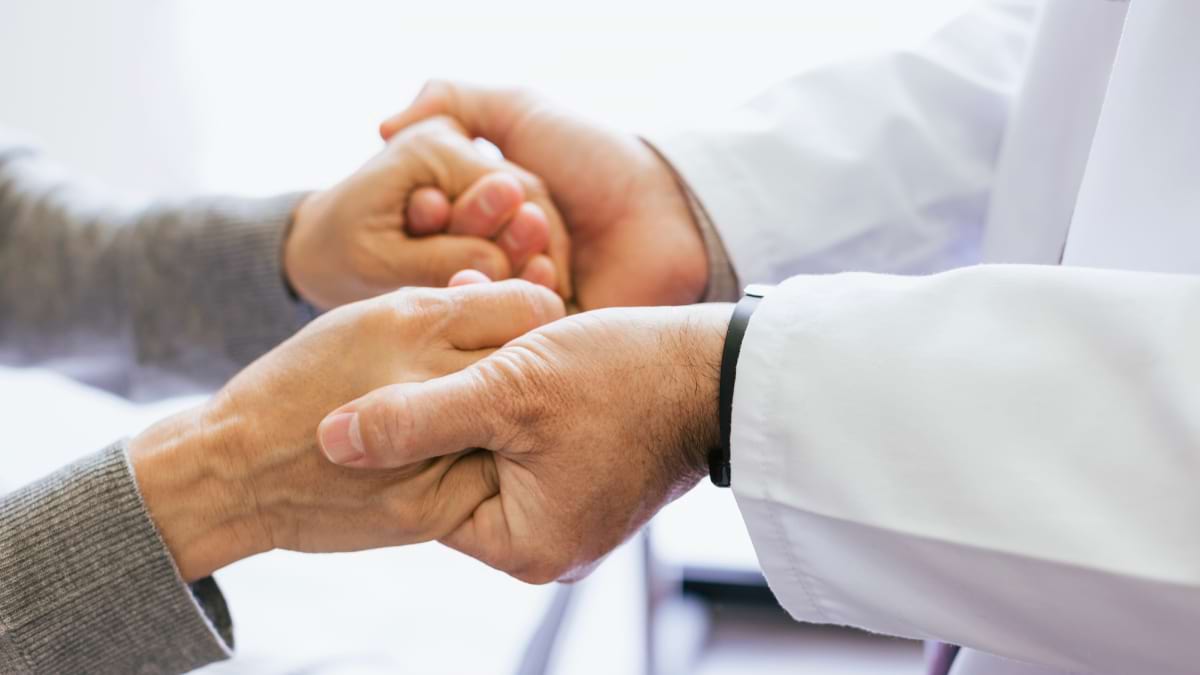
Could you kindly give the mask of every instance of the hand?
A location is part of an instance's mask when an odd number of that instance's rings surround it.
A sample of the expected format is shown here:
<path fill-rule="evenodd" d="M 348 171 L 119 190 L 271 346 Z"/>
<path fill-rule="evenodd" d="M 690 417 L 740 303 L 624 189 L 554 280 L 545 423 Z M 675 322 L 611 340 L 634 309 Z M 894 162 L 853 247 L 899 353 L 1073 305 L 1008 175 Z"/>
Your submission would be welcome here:
<path fill-rule="evenodd" d="M 683 304 L 699 301 L 708 283 L 707 259 L 703 241 L 674 173 L 654 151 L 632 135 L 618 133 L 564 112 L 527 93 L 432 81 L 407 109 L 380 125 L 383 138 L 390 138 L 416 122 L 437 115 L 449 115 L 464 125 L 469 133 L 495 143 L 509 160 L 532 171 L 545 181 L 569 228 L 572 266 L 578 303 L 585 309 L 612 306 Z"/>
<path fill-rule="evenodd" d="M 130 456 L 146 505 L 186 581 L 196 580 L 238 559 L 276 548 L 304 551 L 345 551 L 434 540 L 454 531 L 495 488 L 494 463 L 486 453 L 467 451 L 370 474 L 333 465 L 316 448 L 317 424 L 339 404 L 390 383 L 419 381 L 457 371 L 525 332 L 564 315 L 563 302 L 549 290 L 516 280 L 438 290 L 408 289 L 344 307 L 324 315 L 237 375 L 210 402 L 153 426 L 130 443 Z M 325 425 L 346 433 L 350 418 L 331 417 Z M 325 448 L 336 456 L 346 448 Z"/>
<path fill-rule="evenodd" d="M 452 274 L 467 267 L 481 270 L 497 279 L 514 275 L 553 288 L 569 277 L 565 239 L 551 248 L 552 238 L 561 238 L 562 222 L 539 180 L 511 163 L 485 156 L 451 119 L 435 118 L 410 128 L 390 140 L 385 148 L 355 173 L 332 188 L 309 195 L 297 209 L 284 248 L 284 270 L 290 285 L 306 300 L 322 310 L 406 286 L 444 286 Z M 553 263 L 543 253 L 553 254 Z M 448 234 L 432 234 L 448 229 Z"/>
<path fill-rule="evenodd" d="M 464 523 L 441 539 L 448 545 L 526 581 L 536 583 L 584 575 L 598 559 L 625 540 L 664 505 L 693 486 L 707 471 L 707 451 L 717 443 L 719 365 L 731 304 L 673 308 L 611 309 L 579 314 L 535 330 L 462 371 L 423 383 L 391 385 L 341 407 L 322 426 L 321 443 L 328 448 L 353 443 L 362 454 L 345 464 L 361 468 L 391 467 L 472 448 L 490 449 L 499 492 L 482 503 Z M 350 439 L 334 420 L 345 414 L 357 415 L 357 433 Z"/>

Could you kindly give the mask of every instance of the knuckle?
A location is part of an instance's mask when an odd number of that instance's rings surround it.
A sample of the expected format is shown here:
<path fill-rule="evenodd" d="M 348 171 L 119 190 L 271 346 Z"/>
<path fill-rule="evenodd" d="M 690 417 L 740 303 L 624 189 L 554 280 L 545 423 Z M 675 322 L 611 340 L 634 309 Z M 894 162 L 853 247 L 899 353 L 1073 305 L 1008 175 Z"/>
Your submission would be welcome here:
<path fill-rule="evenodd" d="M 522 319 L 525 324 L 532 328 L 540 326 L 560 317 L 565 314 L 565 308 L 561 299 L 557 294 L 547 288 L 522 279 L 513 279 L 505 282 L 504 290 L 508 295 L 513 306 L 512 311 L 520 313 L 515 316 Z"/>
<path fill-rule="evenodd" d="M 566 310 L 562 297 L 547 287 L 535 284 L 527 284 L 531 287 L 528 291 L 531 295 L 531 305 L 535 311 L 534 318 L 539 326 L 556 320 L 565 316 Z"/>
<path fill-rule="evenodd" d="M 548 196 L 549 192 L 548 188 L 543 178 L 535 175 L 529 179 L 527 189 L 531 194 L 535 194 L 542 197 Z"/>
<path fill-rule="evenodd" d="M 415 160 L 420 167 L 438 167 L 438 159 L 452 154 L 454 150 L 454 141 L 458 137 L 455 131 L 462 128 L 457 122 L 446 116 L 440 114 L 414 122 L 401 130 L 389 141 L 389 148 L 395 148 L 395 152 L 402 157 Z"/>
<path fill-rule="evenodd" d="M 360 416 L 360 431 L 364 445 L 369 452 L 386 453 L 402 449 L 406 440 L 412 437 L 414 418 L 407 404 L 407 396 L 401 387 L 396 385 L 386 388 L 377 404 L 366 414 Z"/>
<path fill-rule="evenodd" d="M 400 131 L 392 141 L 392 145 L 398 145 L 402 143 L 409 144 L 409 148 L 414 149 L 422 147 L 433 133 L 433 131 L 441 126 L 436 117 L 433 117 L 420 120 L 411 124 Z"/>
<path fill-rule="evenodd" d="M 534 88 L 526 86 L 514 86 L 507 89 L 505 94 L 508 99 L 526 107 L 537 103 L 539 96 Z"/>
<path fill-rule="evenodd" d="M 367 336 L 378 336 L 386 340 L 398 332 L 406 332 L 411 318 L 406 312 L 406 308 L 410 301 L 407 296 L 411 293 L 406 290 L 393 293 L 383 297 L 380 302 L 372 302 L 371 306 L 359 319 L 358 330 Z"/>
<path fill-rule="evenodd" d="M 429 133 L 434 136 L 444 146 L 455 149 L 468 134 L 465 128 L 455 117 L 442 113 L 429 118 Z"/>
<path fill-rule="evenodd" d="M 395 308 L 394 314 L 397 319 L 405 323 L 414 320 L 424 323 L 432 323 L 437 324 L 454 315 L 460 309 L 454 297 L 438 289 L 426 288 L 411 288 L 404 292 L 402 304 Z M 432 253 L 431 257 L 436 258 L 442 254 Z"/>
<path fill-rule="evenodd" d="M 510 575 L 525 583 L 533 585 L 544 585 L 556 581 L 559 577 L 554 566 L 541 560 L 528 562 L 510 572 Z"/>
<path fill-rule="evenodd" d="M 539 176 L 517 166 L 514 170 L 525 192 L 525 196 L 526 200 L 545 198 L 549 197 L 549 190 L 544 180 Z"/>

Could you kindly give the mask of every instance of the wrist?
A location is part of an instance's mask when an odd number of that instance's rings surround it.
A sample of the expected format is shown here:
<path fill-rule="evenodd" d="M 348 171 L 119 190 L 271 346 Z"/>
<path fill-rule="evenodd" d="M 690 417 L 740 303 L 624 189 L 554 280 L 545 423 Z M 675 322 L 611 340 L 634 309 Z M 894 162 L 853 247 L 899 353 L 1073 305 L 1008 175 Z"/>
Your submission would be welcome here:
<path fill-rule="evenodd" d="M 236 435 L 234 419 L 218 415 L 207 404 L 160 421 L 133 439 L 129 445 L 129 456 L 146 508 L 185 582 L 192 583 L 236 561 L 270 549 L 270 539 L 258 515 L 253 496 L 238 462 L 230 460 Z"/>
<path fill-rule="evenodd" d="M 686 315 L 680 327 L 680 339 L 677 343 L 682 363 L 687 364 L 682 400 L 687 401 L 680 419 L 684 420 L 684 460 L 688 476 L 698 480 L 708 474 L 708 454 L 718 444 L 720 436 L 719 409 L 720 367 L 727 329 L 735 305 L 728 303 L 705 303 L 680 309 Z"/>
<path fill-rule="evenodd" d="M 708 250 L 701 221 L 702 214 L 697 213 L 687 185 L 671 163 L 650 143 L 643 141 L 644 145 L 651 150 L 657 167 L 657 172 L 662 178 L 663 189 L 659 191 L 674 217 L 666 220 L 679 231 L 672 253 L 677 259 L 675 266 L 675 281 L 679 286 L 680 305 L 700 302 L 705 296 L 711 275 Z"/>
<path fill-rule="evenodd" d="M 284 239 L 281 258 L 284 281 L 290 292 L 298 299 L 321 311 L 326 311 L 338 305 L 338 301 L 325 291 L 330 273 L 319 268 L 320 262 L 314 260 L 311 252 L 322 248 L 322 243 L 312 240 L 317 229 L 314 224 L 320 222 L 326 208 L 326 191 L 313 191 L 303 197 L 294 210 Z"/>

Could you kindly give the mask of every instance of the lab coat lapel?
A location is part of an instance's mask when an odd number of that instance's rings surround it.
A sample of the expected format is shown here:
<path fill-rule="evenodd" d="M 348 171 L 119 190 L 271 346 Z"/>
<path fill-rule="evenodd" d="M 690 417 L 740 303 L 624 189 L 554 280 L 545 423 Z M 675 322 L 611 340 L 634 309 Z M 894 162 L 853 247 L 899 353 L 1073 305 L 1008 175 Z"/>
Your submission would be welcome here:
<path fill-rule="evenodd" d="M 1200 272 L 1200 40 L 1196 32 L 1200 22 L 1200 3 L 1195 0 L 1144 0 L 1131 3 L 1064 252 L 1063 264 L 1163 272 Z"/>
<path fill-rule="evenodd" d="M 1121 35 L 1127 4 L 1108 0 L 1053 0 L 1043 3 L 1038 27 L 1020 93 L 1012 108 L 993 189 L 981 255 L 984 262 L 1058 264 L 1110 79 L 1113 61 Z"/>

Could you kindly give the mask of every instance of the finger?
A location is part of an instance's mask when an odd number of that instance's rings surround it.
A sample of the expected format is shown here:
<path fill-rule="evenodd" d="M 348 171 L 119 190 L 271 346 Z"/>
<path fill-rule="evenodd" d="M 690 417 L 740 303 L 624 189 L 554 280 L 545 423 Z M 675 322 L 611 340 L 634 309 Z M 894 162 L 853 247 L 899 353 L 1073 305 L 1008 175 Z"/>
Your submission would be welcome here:
<path fill-rule="evenodd" d="M 494 242 L 476 237 L 449 235 L 434 235 L 420 238 L 405 238 L 397 241 L 393 251 L 380 251 L 381 255 L 388 256 L 400 276 L 407 280 L 406 285 L 441 287 L 446 286 L 455 274 L 466 269 L 477 270 L 489 278 L 506 279 L 512 275 L 512 268 L 506 255 Z"/>
<path fill-rule="evenodd" d="M 533 253 L 545 252 L 556 270 L 557 290 L 563 298 L 571 298 L 573 294 L 570 271 L 570 242 L 565 222 L 541 180 L 517 165 L 507 162 L 507 166 L 517 175 L 523 185 L 526 201 L 525 211 L 517 214 L 525 222 L 517 227 L 526 236 L 540 238 L 544 230 L 547 243 L 542 247 L 536 247 L 516 241 L 508 245 L 510 249 L 526 248 Z M 514 269 L 521 269 L 522 265 L 520 260 L 514 262 Z"/>
<path fill-rule="evenodd" d="M 547 219 L 549 240 L 546 249 L 546 253 L 550 260 L 555 271 L 555 280 L 557 290 L 562 297 L 568 299 L 573 298 L 573 287 L 571 273 L 570 249 L 571 244 L 565 223 L 548 195 L 530 198 L 540 206 Z"/>
<path fill-rule="evenodd" d="M 490 393 L 482 390 L 482 378 L 478 377 L 474 367 L 425 382 L 391 385 L 374 391 L 330 414 L 318 426 L 318 438 L 324 455 L 333 463 L 356 468 L 383 468 L 396 467 L 473 448 L 487 448 L 492 444 L 497 426 Z"/>
<path fill-rule="evenodd" d="M 441 190 L 431 187 L 424 187 L 414 190 L 409 197 L 405 216 L 406 229 L 409 234 L 416 236 L 422 236 L 444 232 L 449 225 L 451 212 L 451 206 L 448 199 Z"/>
<path fill-rule="evenodd" d="M 449 232 L 453 234 L 469 235 L 490 238 L 494 237 L 521 207 L 525 199 L 524 189 L 516 177 L 508 173 L 494 172 L 483 176 L 476 181 L 456 200 L 449 218 Z"/>
<path fill-rule="evenodd" d="M 486 451 L 473 451 L 457 457 L 449 457 L 444 459 L 448 466 L 438 482 L 433 497 L 434 507 L 431 511 L 434 521 L 424 533 L 428 538 L 439 539 L 451 533 L 472 517 L 481 504 L 497 494 L 500 488 L 494 454 Z"/>
<path fill-rule="evenodd" d="M 430 80 L 408 107 L 380 124 L 380 134 L 385 141 L 402 129 L 416 122 L 439 114 L 448 115 L 459 121 L 470 135 L 485 138 L 493 143 L 506 155 L 510 155 L 506 148 L 511 133 L 524 113 L 536 105 L 536 98 L 522 90 L 487 87 L 465 83 Z"/>
<path fill-rule="evenodd" d="M 513 514 L 505 509 L 503 495 L 497 494 L 482 502 L 460 526 L 440 539 L 443 544 L 529 584 L 545 584 L 557 580 L 576 580 L 585 576 L 594 565 L 586 568 L 573 568 L 560 561 L 557 552 L 543 542 L 530 541 L 512 528 Z M 541 537 L 551 537 L 542 523 Z"/>
<path fill-rule="evenodd" d="M 507 565 L 512 556 L 512 534 L 505 514 L 501 497 L 497 495 L 485 500 L 455 529 L 438 540 L 444 545 L 501 571 L 509 572 Z"/>
<path fill-rule="evenodd" d="M 534 255 L 545 252 L 549 239 L 549 224 L 542 209 L 534 203 L 526 203 L 521 205 L 495 241 L 509 258 L 514 270 L 522 270 Z"/>
<path fill-rule="evenodd" d="M 469 84 L 435 80 L 428 82 L 408 108 L 383 122 L 380 127 L 381 136 L 386 140 L 410 125 L 427 118 L 444 114 L 457 121 L 468 135 L 485 138 L 497 146 L 506 157 L 521 162 L 518 145 L 513 143 L 520 121 L 540 109 L 539 99 L 524 90 L 492 88 Z M 548 194 L 535 190 L 526 182 L 527 199 L 539 205 L 547 215 L 550 228 L 550 241 L 547 252 L 557 269 L 559 293 L 566 298 L 572 297 L 573 291 L 570 269 L 570 242 L 566 226 Z"/>
<path fill-rule="evenodd" d="M 519 280 L 509 280 L 490 284 L 475 284 L 454 289 L 456 303 L 454 315 L 447 325 L 447 338 L 456 348 L 467 351 L 500 346 L 540 326 L 563 317 L 565 310 L 562 299 L 550 290 Z"/>
<path fill-rule="evenodd" d="M 540 236 L 541 227 L 539 221 L 545 221 L 545 230 L 548 242 L 543 249 L 534 250 L 534 253 L 544 251 L 548 256 L 556 269 L 557 291 L 565 298 L 571 298 L 573 294 L 570 272 L 570 242 L 565 223 L 544 185 L 538 178 L 516 165 L 506 162 L 507 166 L 518 176 L 523 186 L 529 210 L 524 213 L 517 213 L 528 222 L 520 227 L 528 228 L 524 231 L 531 236 Z M 521 269 L 520 263 L 516 262 L 513 269 Z"/>
<path fill-rule="evenodd" d="M 555 289 L 557 285 L 557 274 L 553 264 L 546 255 L 537 255 L 530 260 L 519 274 L 519 278 L 550 289 Z"/>
<path fill-rule="evenodd" d="M 485 274 L 477 270 L 471 269 L 466 269 L 458 272 L 453 275 L 447 284 L 448 287 L 454 287 L 482 283 L 487 283 L 492 280 Z"/>
<path fill-rule="evenodd" d="M 569 241 L 563 221 L 549 196 L 536 178 L 524 170 L 509 163 L 504 163 L 512 169 L 512 173 L 493 172 L 482 177 L 465 193 L 455 201 L 448 231 L 453 234 L 492 237 L 504 227 L 497 241 L 508 255 L 513 269 L 522 269 L 531 256 L 544 252 L 548 254 L 556 270 L 554 288 L 565 297 L 571 297 L 569 266 Z M 522 204 L 528 194 L 531 201 Z"/>
<path fill-rule="evenodd" d="M 483 205 L 482 219 L 486 222 L 496 220 L 496 225 L 485 233 L 492 236 L 524 200 L 523 184 L 529 173 L 511 163 L 480 150 L 457 121 L 447 116 L 437 116 L 406 129 L 388 142 L 386 159 L 390 166 L 406 167 L 406 175 L 413 186 L 408 189 L 416 193 L 420 186 L 437 187 L 450 202 L 459 203 L 466 196 L 466 203 Z"/>

